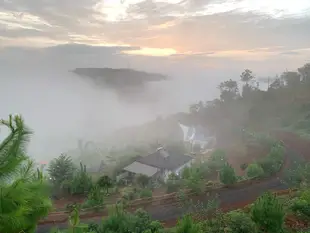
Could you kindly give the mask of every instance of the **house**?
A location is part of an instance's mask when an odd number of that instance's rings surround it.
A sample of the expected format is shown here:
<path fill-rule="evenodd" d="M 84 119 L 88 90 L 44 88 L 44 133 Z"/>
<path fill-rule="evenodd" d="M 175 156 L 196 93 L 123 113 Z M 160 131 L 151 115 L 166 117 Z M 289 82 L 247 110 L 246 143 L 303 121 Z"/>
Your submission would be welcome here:
<path fill-rule="evenodd" d="M 211 135 L 212 134 L 202 127 L 199 126 L 195 127 L 191 127 L 180 124 L 179 125 L 183 131 L 184 139 L 183 137 L 184 142 L 189 144 L 192 149 L 196 146 L 198 145 L 199 146 L 201 150 L 210 149 L 214 146 L 216 142 L 216 138 L 215 137 Z"/>
<path fill-rule="evenodd" d="M 176 173 L 174 174 L 180 175 L 181 171 L 186 167 L 191 166 L 193 159 L 190 155 L 186 155 L 180 154 L 170 153 L 162 147 L 159 147 L 155 152 L 148 155 L 144 157 L 140 157 L 135 161 L 129 165 L 122 169 L 124 172 L 119 178 L 125 177 L 130 178 L 138 174 L 142 174 L 152 178 L 154 180 L 161 179 L 166 181 L 171 173 Z"/>

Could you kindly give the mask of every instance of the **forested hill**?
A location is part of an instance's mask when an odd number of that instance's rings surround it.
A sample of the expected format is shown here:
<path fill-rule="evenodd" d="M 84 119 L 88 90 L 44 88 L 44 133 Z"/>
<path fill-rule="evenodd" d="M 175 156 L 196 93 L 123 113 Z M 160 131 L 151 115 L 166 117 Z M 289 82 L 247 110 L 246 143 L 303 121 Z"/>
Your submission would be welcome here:
<path fill-rule="evenodd" d="M 212 101 L 200 102 L 189 107 L 190 113 L 179 113 L 171 116 L 166 119 L 157 120 L 140 126 L 128 128 L 115 133 L 113 138 L 120 138 L 124 141 L 141 140 L 156 140 L 160 134 L 162 139 L 179 139 L 181 134 L 178 126 L 178 122 L 187 125 L 201 125 L 216 133 L 217 137 L 224 141 L 238 138 L 238 136 L 242 137 L 242 129 L 248 129 L 258 131 L 269 131 L 273 129 L 282 129 L 296 132 L 302 136 L 309 137 L 310 133 L 310 63 L 292 71 L 285 71 L 280 75 L 271 79 L 268 89 L 264 91 L 259 88 L 259 84 L 254 72 L 247 69 L 242 72 L 239 78 L 243 86 L 239 89 L 237 81 L 230 79 L 219 84 L 220 96 Z"/>
<path fill-rule="evenodd" d="M 142 71 L 139 71 L 131 69 L 123 69 L 101 68 L 75 68 L 72 72 L 80 76 L 89 78 L 96 82 L 96 84 L 99 84 L 115 88 L 120 88 L 134 86 L 143 86 L 145 83 L 150 82 L 159 81 L 163 81 L 167 79 L 164 75 L 155 73 L 150 73 Z"/>
<path fill-rule="evenodd" d="M 266 91 L 260 90 L 255 74 L 253 71 L 247 69 L 242 72 L 239 78 L 242 83 L 241 91 L 239 90 L 237 81 L 230 79 L 219 84 L 220 97 L 211 101 L 200 102 L 190 107 L 192 120 L 197 123 L 203 124 L 217 132 L 217 136 L 235 138 L 242 130 L 246 128 L 257 131 L 269 131 L 273 129 L 283 129 L 296 132 L 304 136 L 310 135 L 310 62 L 295 70 L 282 72 L 282 74 L 272 79 Z"/>

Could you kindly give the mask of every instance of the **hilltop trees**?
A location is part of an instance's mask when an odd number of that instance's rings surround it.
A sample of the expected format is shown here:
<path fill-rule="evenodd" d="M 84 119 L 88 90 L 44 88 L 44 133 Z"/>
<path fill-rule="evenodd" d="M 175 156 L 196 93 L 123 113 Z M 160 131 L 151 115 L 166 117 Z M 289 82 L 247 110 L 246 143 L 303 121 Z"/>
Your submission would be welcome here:
<path fill-rule="evenodd" d="M 225 139 L 229 138 L 237 139 L 242 129 L 247 128 L 253 131 L 262 130 L 269 130 L 273 128 L 289 127 L 297 132 L 301 134 L 309 134 L 310 130 L 310 124 L 308 118 L 310 109 L 308 104 L 310 100 L 309 88 L 310 82 L 310 62 L 294 71 L 286 71 L 274 78 L 268 78 L 268 90 L 260 90 L 255 76 L 251 70 L 247 69 L 242 72 L 239 79 L 242 83 L 242 93 L 240 93 L 237 81 L 230 79 L 221 83 L 218 87 L 220 94 L 220 98 L 204 103 L 200 101 L 197 105 L 192 105 L 192 109 L 190 117 L 195 124 L 203 125 L 213 130 L 217 136 Z"/>
<path fill-rule="evenodd" d="M 49 197 L 49 190 L 41 172 L 34 169 L 34 164 L 26 154 L 26 147 L 32 133 L 25 125 L 23 119 L 19 116 L 11 117 L 10 115 L 9 120 L 1 120 L 0 122 L 1 126 L 6 126 L 11 132 L 0 144 L 0 232 L 6 233 L 33 232 L 39 219 L 47 215 L 52 206 Z"/>

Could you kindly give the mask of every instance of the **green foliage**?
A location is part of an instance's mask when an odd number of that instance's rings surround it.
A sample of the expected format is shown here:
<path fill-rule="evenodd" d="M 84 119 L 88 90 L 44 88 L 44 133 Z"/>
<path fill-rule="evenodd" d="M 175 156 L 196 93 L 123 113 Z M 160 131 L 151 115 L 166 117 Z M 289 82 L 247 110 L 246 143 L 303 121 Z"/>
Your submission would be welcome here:
<path fill-rule="evenodd" d="M 249 178 L 253 178 L 260 177 L 264 175 L 264 171 L 262 167 L 258 164 L 256 163 L 255 163 L 248 165 L 248 166 L 246 170 L 247 175 Z"/>
<path fill-rule="evenodd" d="M 227 226 L 226 228 L 227 220 L 222 212 L 218 211 L 215 214 L 214 218 L 211 218 L 202 223 L 201 225 L 203 232 L 212 233 L 226 233 L 227 231 Z"/>
<path fill-rule="evenodd" d="M 255 224 L 252 220 L 250 216 L 245 213 L 238 211 L 234 211 L 227 213 L 225 217 L 226 219 L 226 223 L 228 227 L 227 232 L 236 233 L 256 233 L 257 231 L 256 225 Z"/>
<path fill-rule="evenodd" d="M 57 158 L 53 159 L 50 163 L 48 168 L 47 169 L 48 172 L 52 182 L 57 188 L 64 188 L 69 189 L 69 187 L 72 184 L 68 181 L 72 181 L 74 174 L 74 172 L 75 168 L 73 163 L 71 157 L 68 156 L 64 154 L 62 154 Z"/>
<path fill-rule="evenodd" d="M 157 233 L 164 228 L 157 222 L 151 220 L 149 215 L 143 210 L 139 209 L 134 214 L 130 214 L 123 211 L 117 211 L 107 217 L 101 224 L 97 233 L 141 233 L 146 232 Z"/>
<path fill-rule="evenodd" d="M 227 162 L 223 167 L 220 172 L 220 181 L 224 184 L 229 185 L 233 184 L 237 182 L 237 179 L 234 168 L 229 164 Z"/>
<path fill-rule="evenodd" d="M 184 168 L 181 174 L 181 178 L 184 179 L 189 179 L 191 176 L 191 168 L 187 167 L 185 168 Z"/>
<path fill-rule="evenodd" d="M 287 171 L 285 173 L 284 182 L 290 186 L 291 187 L 309 187 L 310 183 L 310 164 L 308 163 L 303 163 L 295 162 L 293 167 Z"/>
<path fill-rule="evenodd" d="M 92 186 L 92 180 L 91 176 L 87 173 L 85 164 L 84 167 L 82 163 L 80 163 L 80 170 L 74 174 L 74 176 L 71 185 L 71 192 L 74 194 L 83 194 L 91 190 Z"/>
<path fill-rule="evenodd" d="M 175 231 L 175 233 L 198 233 L 202 232 L 198 224 L 194 223 L 194 222 L 191 216 L 189 215 L 185 215 L 182 219 L 178 221 Z"/>
<path fill-rule="evenodd" d="M 269 233 L 282 232 L 285 217 L 285 213 L 284 209 L 283 204 L 280 203 L 276 196 L 268 192 L 267 192 L 255 201 L 251 210 L 251 217 L 252 219 L 263 232 Z"/>
<path fill-rule="evenodd" d="M 226 154 L 225 151 L 218 149 L 214 151 L 213 151 L 210 157 L 209 164 L 209 168 L 213 170 L 217 170 L 222 168 L 227 162 Z"/>
<path fill-rule="evenodd" d="M 294 213 L 301 217 L 306 219 L 308 222 L 310 219 L 310 190 L 307 190 L 303 192 L 300 197 L 297 198 L 292 204 L 291 208 Z"/>
<path fill-rule="evenodd" d="M 100 187 L 97 185 L 90 190 L 90 191 L 88 195 L 87 199 L 85 203 L 83 203 L 83 207 L 86 208 L 92 207 L 101 206 L 104 204 L 104 197 L 101 193 L 100 191 Z"/>
<path fill-rule="evenodd" d="M 106 194 L 107 193 L 109 192 L 109 188 L 112 188 L 113 186 L 113 182 L 111 178 L 109 176 L 105 175 L 103 176 L 102 176 L 98 179 L 97 183 L 98 187 L 102 188 L 106 190 Z"/>
<path fill-rule="evenodd" d="M 279 171 L 284 161 L 284 148 L 282 144 L 281 143 L 277 143 L 273 145 L 268 155 L 263 159 L 259 161 L 258 162 L 258 163 L 263 169 L 266 176 L 269 176 L 274 174 Z"/>
<path fill-rule="evenodd" d="M 137 198 L 137 190 L 135 188 L 129 187 L 127 187 L 123 189 L 122 199 L 123 197 L 126 200 L 133 200 Z"/>
<path fill-rule="evenodd" d="M 0 125 L 7 127 L 11 132 L 0 144 L 0 228 L 0 232 L 33 232 L 39 219 L 46 216 L 52 207 L 49 197 L 49 187 L 41 173 L 34 169 L 34 164 L 26 154 L 26 147 L 32 133 L 24 124 L 23 120 L 20 115 L 14 117 L 10 116 L 8 121 L 4 120 L 0 120 Z"/>
<path fill-rule="evenodd" d="M 140 192 L 140 197 L 143 198 L 152 197 L 152 190 L 148 189 L 142 189 Z"/>
<path fill-rule="evenodd" d="M 150 178 L 148 176 L 141 174 L 140 174 L 136 176 L 136 183 L 140 186 L 144 188 L 148 186 L 150 183 Z"/>

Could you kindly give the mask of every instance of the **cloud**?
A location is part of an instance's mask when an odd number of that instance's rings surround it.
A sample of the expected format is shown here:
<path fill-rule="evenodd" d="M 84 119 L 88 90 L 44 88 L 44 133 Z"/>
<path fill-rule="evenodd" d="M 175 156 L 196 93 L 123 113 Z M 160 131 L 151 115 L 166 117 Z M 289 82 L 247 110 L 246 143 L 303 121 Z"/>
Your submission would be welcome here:
<path fill-rule="evenodd" d="M 11 42 L 6 44 L 20 44 L 23 38 L 35 38 L 37 44 L 44 46 L 44 39 L 46 44 L 71 42 L 97 45 L 110 44 L 129 45 L 143 47 L 164 49 L 169 48 L 181 53 L 192 51 L 193 53 L 204 52 L 211 52 L 220 50 L 253 49 L 264 47 L 284 46 L 290 49 L 309 47 L 310 35 L 310 22 L 307 12 L 308 6 L 297 2 L 293 5 L 277 5 L 275 1 L 269 1 L 269 5 L 258 3 L 254 4 L 253 0 L 240 0 L 236 1 L 228 0 L 210 0 L 206 1 L 198 0 L 146 0 L 142 1 L 138 0 L 127 1 L 123 4 L 114 1 L 84 0 L 53 1 L 41 0 L 25 1 L 21 0 L 5 0 L 0 3 L 0 28 L 2 36 Z M 279 11 L 283 17 L 279 18 Z M 299 15 L 303 12 L 303 18 Z"/>

